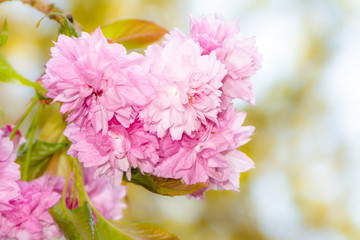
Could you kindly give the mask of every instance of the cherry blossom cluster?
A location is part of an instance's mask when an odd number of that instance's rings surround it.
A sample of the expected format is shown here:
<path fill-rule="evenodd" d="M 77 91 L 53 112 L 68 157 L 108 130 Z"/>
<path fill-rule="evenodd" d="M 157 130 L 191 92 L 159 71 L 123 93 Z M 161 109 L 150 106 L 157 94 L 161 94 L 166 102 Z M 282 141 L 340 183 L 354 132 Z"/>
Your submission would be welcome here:
<path fill-rule="evenodd" d="M 15 161 L 17 157 L 17 152 L 21 144 L 25 141 L 18 131 L 11 142 L 9 135 L 12 130 L 11 126 L 7 126 L 0 130 L 0 239 L 53 239 L 53 237 L 60 237 L 62 234 L 52 218 L 48 210 L 58 202 L 61 196 L 55 189 L 58 184 L 57 178 L 52 178 L 47 175 L 44 175 L 30 182 L 20 181 L 20 166 Z"/>
<path fill-rule="evenodd" d="M 64 236 L 54 221 L 48 210 L 60 200 L 65 181 L 63 178 L 46 174 L 29 182 L 20 180 L 20 166 L 15 162 L 19 146 L 25 142 L 25 140 L 18 131 L 11 141 L 9 137 L 12 130 L 12 126 L 7 126 L 0 130 L 0 239 L 38 240 L 43 239 L 52 239 Z M 84 179 L 85 189 L 95 208 L 105 217 L 109 219 L 118 220 L 122 219 L 122 210 L 127 206 L 120 201 L 126 196 L 126 187 L 121 185 L 113 189 L 108 178 L 93 179 L 93 174 L 94 170 L 92 168 L 84 170 Z M 72 206 L 68 205 L 69 209 Z"/>
<path fill-rule="evenodd" d="M 260 68 L 261 56 L 256 49 L 253 38 L 246 38 L 242 36 L 236 21 L 228 22 L 215 14 L 200 18 L 191 17 L 190 37 L 176 29 L 166 35 L 162 43 L 149 45 L 144 55 L 134 52 L 128 53 L 123 45 L 116 43 L 109 43 L 98 27 L 92 34 L 84 33 L 78 38 L 71 38 L 61 34 L 51 52 L 51 58 L 46 65 L 46 73 L 43 78 L 43 85 L 48 91 L 48 97 L 62 103 L 60 112 L 67 115 L 68 125 L 64 133 L 72 143 L 68 154 L 77 158 L 87 168 L 92 167 L 96 168 L 95 177 L 109 175 L 115 184 L 121 182 L 124 173 L 131 179 L 131 168 L 139 168 L 142 173 L 148 173 L 159 177 L 181 179 L 185 184 L 206 183 L 213 189 L 239 190 L 239 174 L 254 167 L 253 161 L 237 149 L 250 140 L 254 130 L 253 126 L 243 126 L 246 114 L 237 112 L 232 103 L 232 99 L 239 98 L 254 105 L 254 98 L 250 77 Z M 204 190 L 193 195 L 201 198 Z"/>

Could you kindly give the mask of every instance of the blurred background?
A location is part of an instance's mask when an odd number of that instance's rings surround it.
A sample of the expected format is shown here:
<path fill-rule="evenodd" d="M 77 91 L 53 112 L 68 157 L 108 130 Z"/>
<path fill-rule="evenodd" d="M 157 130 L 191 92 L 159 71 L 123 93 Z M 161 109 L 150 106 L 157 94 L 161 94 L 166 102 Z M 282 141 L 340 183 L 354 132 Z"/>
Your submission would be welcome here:
<path fill-rule="evenodd" d="M 263 66 L 253 79 L 257 104 L 252 106 L 239 102 L 234 102 L 239 110 L 248 112 L 246 125 L 255 125 L 257 134 L 241 149 L 255 161 L 257 168 L 241 175 L 240 193 L 223 191 L 206 193 L 205 202 L 178 197 L 171 198 L 154 195 L 137 186 L 129 185 L 128 208 L 125 213 L 125 220 L 156 223 L 183 239 L 228 239 L 331 240 L 360 239 L 360 40 L 360 0 L 354 0 L 190 0 L 60 0 L 52 2 L 68 12 L 89 32 L 101 25 L 125 18 L 138 18 L 150 20 L 170 30 L 176 26 L 188 34 L 189 30 L 188 14 L 199 16 L 215 12 L 221 14 L 228 20 L 239 18 L 242 32 L 247 37 L 256 36 L 258 49 L 263 55 Z M 4 2 L 0 6 L 0 22 L 7 16 L 9 25 L 9 41 L 0 51 L 20 74 L 34 81 L 43 73 L 45 64 L 49 57 L 49 50 L 56 38 L 58 25 L 46 18 L 36 30 L 36 24 L 43 14 L 19 2 Z M 15 122 L 34 92 L 26 87 L 0 84 L 0 125 Z"/>

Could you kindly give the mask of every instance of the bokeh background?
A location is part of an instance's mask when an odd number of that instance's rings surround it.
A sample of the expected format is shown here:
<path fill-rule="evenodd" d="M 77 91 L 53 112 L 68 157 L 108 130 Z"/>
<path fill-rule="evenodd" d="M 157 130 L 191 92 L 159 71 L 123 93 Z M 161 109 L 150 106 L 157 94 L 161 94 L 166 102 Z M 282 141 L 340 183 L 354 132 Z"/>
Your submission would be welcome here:
<path fill-rule="evenodd" d="M 137 186 L 129 185 L 128 208 L 125 214 L 125 220 L 157 223 L 182 239 L 238 239 L 331 240 L 360 239 L 360 49 L 360 0 L 158 0 L 59 0 L 52 2 L 68 12 L 89 32 L 101 25 L 125 18 L 138 18 L 150 20 L 170 30 L 176 27 L 188 33 L 189 29 L 188 13 L 198 17 L 208 13 L 219 13 L 229 20 L 238 18 L 244 36 L 256 36 L 258 49 L 263 55 L 263 68 L 253 77 L 257 104 L 252 106 L 239 102 L 234 102 L 239 110 L 248 112 L 246 124 L 255 126 L 257 134 L 241 150 L 248 154 L 256 163 L 256 168 L 241 175 L 241 193 L 223 191 L 219 192 L 209 191 L 205 197 L 205 202 L 178 197 L 171 198 L 154 195 Z M 46 18 L 36 30 L 36 24 L 43 14 L 19 2 L 4 2 L 0 6 L 0 22 L 7 16 L 9 24 L 9 41 L 0 51 L 20 74 L 34 81 L 43 73 L 45 64 L 49 57 L 49 49 L 56 38 L 58 25 Z M 0 84 L 0 125 L 15 122 L 34 92 L 26 87 Z"/>

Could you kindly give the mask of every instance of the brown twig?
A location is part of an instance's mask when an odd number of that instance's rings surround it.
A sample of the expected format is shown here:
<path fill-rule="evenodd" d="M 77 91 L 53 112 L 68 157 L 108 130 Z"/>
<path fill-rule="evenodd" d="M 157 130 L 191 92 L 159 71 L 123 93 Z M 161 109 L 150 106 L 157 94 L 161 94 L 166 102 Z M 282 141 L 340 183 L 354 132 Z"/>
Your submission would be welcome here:
<path fill-rule="evenodd" d="M 55 4 L 49 3 L 47 3 L 41 0 L 19 0 L 22 2 L 29 5 L 34 8 L 43 13 L 46 15 L 54 12 L 59 13 L 65 16 L 74 26 L 78 33 L 81 33 L 82 29 L 83 29 L 81 25 L 74 20 L 71 14 L 67 13 L 55 6 Z M 63 24 L 64 20 L 61 16 L 57 15 L 50 15 L 49 18 L 54 20 L 58 22 L 59 24 Z M 7 1 L 12 1 L 10 0 L 0 0 L 0 3 Z"/>

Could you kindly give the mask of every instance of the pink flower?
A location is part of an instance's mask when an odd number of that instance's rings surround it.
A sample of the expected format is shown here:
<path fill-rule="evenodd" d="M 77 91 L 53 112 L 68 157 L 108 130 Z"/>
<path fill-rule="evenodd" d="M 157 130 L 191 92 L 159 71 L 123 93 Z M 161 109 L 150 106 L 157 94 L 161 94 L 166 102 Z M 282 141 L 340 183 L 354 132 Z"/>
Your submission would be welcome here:
<path fill-rule="evenodd" d="M 126 188 L 123 184 L 115 187 L 110 184 L 110 179 L 106 177 L 100 178 L 94 178 L 94 173 L 97 168 L 85 168 L 84 171 L 84 179 L 85 189 L 90 199 L 94 206 L 105 218 L 115 220 L 120 220 L 123 216 L 122 211 L 126 208 L 126 204 L 122 202 L 126 195 Z"/>
<path fill-rule="evenodd" d="M 237 148 L 249 141 L 254 129 L 252 126 L 241 126 L 246 116 L 244 113 L 236 113 L 235 109 L 231 107 L 219 115 L 219 126 L 214 124 L 205 128 L 203 125 L 193 138 L 185 136 L 179 141 L 173 141 L 167 137 L 160 143 L 163 150 L 161 162 L 154 171 L 155 175 L 160 177 L 182 179 L 185 184 L 194 184 L 200 182 L 208 183 L 214 189 L 221 189 L 238 191 L 240 173 L 248 170 L 254 167 L 254 162 L 243 153 L 237 150 Z M 169 148 L 170 144 L 173 147 Z"/>
<path fill-rule="evenodd" d="M 67 121 L 70 122 L 75 121 L 80 126 L 87 126 L 87 121 L 90 121 L 96 132 L 102 131 L 106 134 L 108 126 L 108 121 L 114 118 L 123 126 L 128 127 L 133 122 L 137 112 L 137 107 L 145 105 L 154 92 L 147 76 L 137 62 L 142 61 L 143 56 L 136 53 L 127 54 L 125 48 L 119 44 L 109 44 L 99 28 L 91 35 L 83 32 L 81 38 L 71 38 L 64 35 L 60 35 L 56 44 L 51 50 L 52 57 L 46 65 L 46 73 L 43 78 L 43 85 L 48 91 L 47 97 L 54 98 L 54 101 L 62 102 L 61 113 L 69 113 Z"/>
<path fill-rule="evenodd" d="M 13 127 L 9 125 L 8 125 L 0 129 L 0 161 L 6 161 L 13 162 L 16 160 L 17 156 L 17 152 L 20 146 L 24 143 L 25 143 L 25 138 L 23 138 L 21 134 L 18 130 L 11 141 L 9 137 L 13 129 Z"/>
<path fill-rule="evenodd" d="M 157 137 L 143 130 L 142 124 L 137 120 L 127 129 L 120 125 L 115 121 L 109 122 L 109 128 L 107 134 L 98 133 L 90 126 L 83 129 L 74 123 L 69 124 L 64 133 L 69 139 L 73 143 L 69 149 L 68 154 L 76 158 L 83 163 L 85 168 L 92 167 L 97 167 L 97 171 L 95 172 L 95 176 L 110 176 L 115 185 L 119 185 L 125 172 L 128 178 L 131 178 L 131 167 L 138 167 L 143 172 L 151 173 L 159 160 L 158 152 L 159 145 Z"/>
<path fill-rule="evenodd" d="M 16 181 L 20 180 L 20 166 L 14 162 L 16 160 L 18 148 L 26 140 L 21 136 L 20 131 L 16 133 L 12 141 L 11 141 L 9 137 L 12 130 L 12 127 L 9 125 L 1 129 L 0 130 L 0 211 L 12 209 L 10 201 L 18 198 L 20 190 Z"/>
<path fill-rule="evenodd" d="M 249 78 L 260 68 L 262 58 L 255 46 L 255 40 L 252 38 L 244 38 L 240 33 L 237 21 L 226 23 L 223 18 L 217 15 L 208 15 L 210 16 L 200 18 L 190 17 L 191 23 L 191 38 L 198 42 L 203 49 L 203 54 L 207 55 L 215 52 L 217 58 L 225 64 L 228 71 L 228 73 L 223 82 L 224 86 L 222 88 L 224 95 L 234 98 L 239 98 L 252 104 L 255 104 L 254 96 L 252 90 L 252 83 Z"/>
<path fill-rule="evenodd" d="M 3 211 L 0 212 L 0 238 L 11 239 L 26 239 L 24 240 L 52 239 L 55 237 L 59 237 L 63 234 L 58 229 L 53 219 L 48 210 L 58 202 L 61 197 L 54 189 L 56 182 L 47 175 L 41 177 L 30 182 L 20 181 L 17 182 L 20 189 L 20 193 L 18 198 L 10 202 L 13 207 L 12 209 Z"/>
<path fill-rule="evenodd" d="M 9 138 L 12 129 L 11 125 L 0 129 L 0 239 L 53 239 L 53 237 L 60 237 L 62 234 L 53 220 L 48 211 L 61 197 L 54 189 L 57 184 L 57 178 L 50 177 L 46 175 L 29 182 L 20 181 L 20 173 L 19 166 L 15 161 L 17 156 L 17 152 L 20 146 L 25 140 L 18 131 L 11 142 Z"/>
<path fill-rule="evenodd" d="M 206 126 L 210 122 L 217 123 L 217 115 L 221 109 L 220 102 L 222 80 L 226 73 L 224 65 L 219 61 L 216 60 L 215 54 L 206 55 L 202 55 L 202 48 L 191 39 L 187 38 L 179 31 L 175 29 L 161 46 L 157 45 L 151 45 L 145 53 L 148 61 L 146 66 L 148 70 L 153 76 L 153 83 L 156 90 L 156 94 L 149 104 L 140 112 L 140 119 L 144 121 L 144 129 L 153 133 L 157 133 L 158 138 L 164 137 L 168 131 L 173 140 L 180 140 L 184 133 L 191 136 L 200 128 L 202 124 Z"/>
<path fill-rule="evenodd" d="M 4 210 L 8 210 L 13 208 L 11 204 L 10 203 L 11 201 L 18 198 L 20 191 L 17 182 L 15 181 L 20 180 L 20 169 L 19 171 L 20 166 L 17 164 L 13 162 L 2 162 L 1 160 L 0 165 L 0 211 Z"/>
<path fill-rule="evenodd" d="M 158 151 L 160 146 L 159 145 L 158 138 L 154 135 L 149 133 L 144 130 L 143 123 L 138 120 L 132 124 L 128 130 L 131 143 L 131 146 L 128 153 L 128 159 L 131 164 L 134 168 L 138 167 L 142 173 L 152 173 L 156 165 L 159 161 Z"/>
<path fill-rule="evenodd" d="M 84 129 L 73 123 L 70 123 L 64 131 L 64 135 L 73 143 L 68 151 L 68 155 L 78 158 L 79 161 L 83 163 L 85 168 L 92 167 L 97 167 L 96 176 L 103 176 L 105 175 L 111 177 L 116 186 L 121 182 L 124 171 L 129 177 L 131 173 L 130 164 L 127 158 L 127 153 L 129 150 L 131 145 L 128 133 L 123 126 L 116 124 L 110 124 L 107 134 L 97 133 L 94 128 L 90 125 Z"/>
<path fill-rule="evenodd" d="M 13 162 L 15 160 L 14 157 L 16 158 L 16 152 L 14 155 L 14 144 L 9 138 L 9 137 L 11 130 L 9 132 L 8 126 L 4 127 L 5 128 L 0 129 L 0 161 L 9 161 Z"/>

